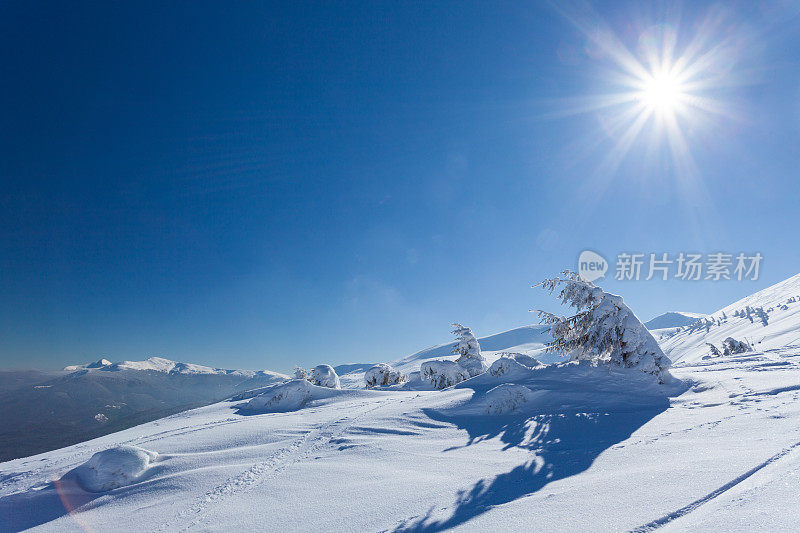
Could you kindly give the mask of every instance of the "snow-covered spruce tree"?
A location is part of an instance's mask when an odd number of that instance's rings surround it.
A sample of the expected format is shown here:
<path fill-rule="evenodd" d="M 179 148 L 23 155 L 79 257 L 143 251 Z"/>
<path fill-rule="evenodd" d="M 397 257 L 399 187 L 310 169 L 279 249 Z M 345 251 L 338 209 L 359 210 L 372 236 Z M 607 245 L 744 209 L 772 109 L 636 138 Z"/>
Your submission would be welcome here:
<path fill-rule="evenodd" d="M 578 312 L 568 318 L 539 310 L 539 315 L 543 322 L 549 324 L 553 341 L 547 345 L 547 350 L 568 355 L 573 360 L 587 360 L 641 370 L 646 373 L 656 375 L 662 383 L 669 378 L 668 368 L 672 364 L 647 329 L 618 295 L 607 293 L 592 283 L 581 279 L 576 273 L 567 270 L 559 277 L 544 280 L 540 285 L 552 294 L 557 288 L 561 289 L 557 298 Z"/>
<path fill-rule="evenodd" d="M 454 323 L 452 332 L 458 339 L 453 349 L 453 353 L 461 356 L 455 361 L 466 370 L 469 374 L 472 377 L 485 372 L 488 368 L 485 358 L 482 356 L 479 343 L 473 334 L 470 328 Z"/>
<path fill-rule="evenodd" d="M 709 347 L 712 356 L 717 357 L 722 355 L 719 350 L 715 345 L 710 343 L 706 343 Z"/>

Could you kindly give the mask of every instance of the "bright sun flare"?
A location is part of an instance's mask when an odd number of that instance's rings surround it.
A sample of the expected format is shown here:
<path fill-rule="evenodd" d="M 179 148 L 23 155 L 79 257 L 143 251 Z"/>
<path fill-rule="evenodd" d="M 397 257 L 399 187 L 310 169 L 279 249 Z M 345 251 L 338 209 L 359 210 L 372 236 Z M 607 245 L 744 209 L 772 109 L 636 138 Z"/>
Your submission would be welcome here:
<path fill-rule="evenodd" d="M 657 73 L 644 80 L 643 88 L 638 98 L 651 110 L 662 113 L 674 113 L 685 95 L 685 91 L 678 79 L 676 75 L 668 73 Z"/>

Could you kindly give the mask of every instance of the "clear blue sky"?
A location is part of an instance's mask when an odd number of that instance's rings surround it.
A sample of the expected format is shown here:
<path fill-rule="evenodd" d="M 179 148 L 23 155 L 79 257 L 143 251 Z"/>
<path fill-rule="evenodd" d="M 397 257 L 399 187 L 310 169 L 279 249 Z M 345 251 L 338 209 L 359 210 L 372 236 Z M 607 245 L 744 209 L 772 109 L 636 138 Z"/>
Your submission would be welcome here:
<path fill-rule="evenodd" d="M 800 143 L 800 23 L 790 2 L 730 2 L 722 11 L 696 1 L 676 6 L 616 1 L 556 8 L 545 2 L 353 2 L 192 2 L 3 2 L 0 6 L 0 170 L 2 181 L 0 200 L 0 366 L 55 368 L 104 356 L 113 360 L 163 357 L 231 368 L 289 369 L 296 364 L 388 361 L 449 338 L 449 323 L 458 320 L 484 335 L 536 321 L 529 308 L 556 308 L 555 301 L 529 285 L 575 264 L 578 253 L 588 247 L 612 259 L 619 252 L 762 252 L 762 277 L 756 282 L 600 282 L 646 319 L 667 310 L 708 312 L 800 271 Z M 721 112 L 709 117 L 694 109 L 681 118 L 681 130 L 693 162 L 692 168 L 670 156 L 668 138 L 648 122 L 626 153 L 612 157 L 622 134 L 614 126 L 622 111 L 593 108 L 596 98 L 618 90 L 618 65 L 594 41 L 606 29 L 635 55 L 648 44 L 649 29 L 667 24 L 676 31 L 677 49 L 698 41 L 711 59 L 701 65 L 705 92 Z"/>

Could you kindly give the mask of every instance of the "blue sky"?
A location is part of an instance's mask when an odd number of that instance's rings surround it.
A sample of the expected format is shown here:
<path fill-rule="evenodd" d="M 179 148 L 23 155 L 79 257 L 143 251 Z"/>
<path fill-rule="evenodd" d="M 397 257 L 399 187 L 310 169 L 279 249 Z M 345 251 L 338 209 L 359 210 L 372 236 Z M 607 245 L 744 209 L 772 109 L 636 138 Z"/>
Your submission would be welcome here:
<path fill-rule="evenodd" d="M 5 3 L 0 7 L 1 143 L 0 268 L 0 366 L 55 368 L 104 356 L 116 360 L 158 356 L 225 367 L 287 369 L 299 364 L 389 361 L 449 338 L 449 323 L 458 320 L 484 335 L 536 321 L 529 308 L 556 308 L 555 300 L 529 286 L 575 264 L 579 251 L 592 248 L 612 260 L 618 252 L 759 252 L 765 257 L 758 282 L 604 281 L 600 285 L 620 294 L 644 320 L 667 310 L 709 312 L 800 271 L 799 225 L 800 27 L 793 3 L 672 4 L 615 2 L 554 6 L 544 2 L 330 3 Z M 668 136 L 650 120 L 622 156 L 613 156 L 622 134 L 612 126 L 625 110 L 592 107 L 598 98 L 619 91 L 619 66 L 595 40 L 607 30 L 635 56 L 647 47 L 654 27 L 674 31 L 678 49 L 700 40 L 713 61 L 701 66 L 708 84 L 698 88 L 720 113 L 690 111 L 678 119 L 690 158 L 671 155 Z"/>

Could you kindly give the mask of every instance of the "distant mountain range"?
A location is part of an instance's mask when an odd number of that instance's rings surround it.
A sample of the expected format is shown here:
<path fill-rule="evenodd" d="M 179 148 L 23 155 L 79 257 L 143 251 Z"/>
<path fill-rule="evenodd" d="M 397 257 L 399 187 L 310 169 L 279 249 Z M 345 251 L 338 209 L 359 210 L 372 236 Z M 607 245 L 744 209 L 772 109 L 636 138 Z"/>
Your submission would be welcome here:
<path fill-rule="evenodd" d="M 117 431 L 185 410 L 216 402 L 248 389 L 260 387 L 288 378 L 282 374 L 266 371 L 226 370 L 154 357 L 143 361 L 125 361 L 114 363 L 104 359 L 89 364 L 69 366 L 62 371 L 0 371 L 0 408 L 4 422 L 0 427 L 0 461 L 26 456 L 58 448 Z"/>

